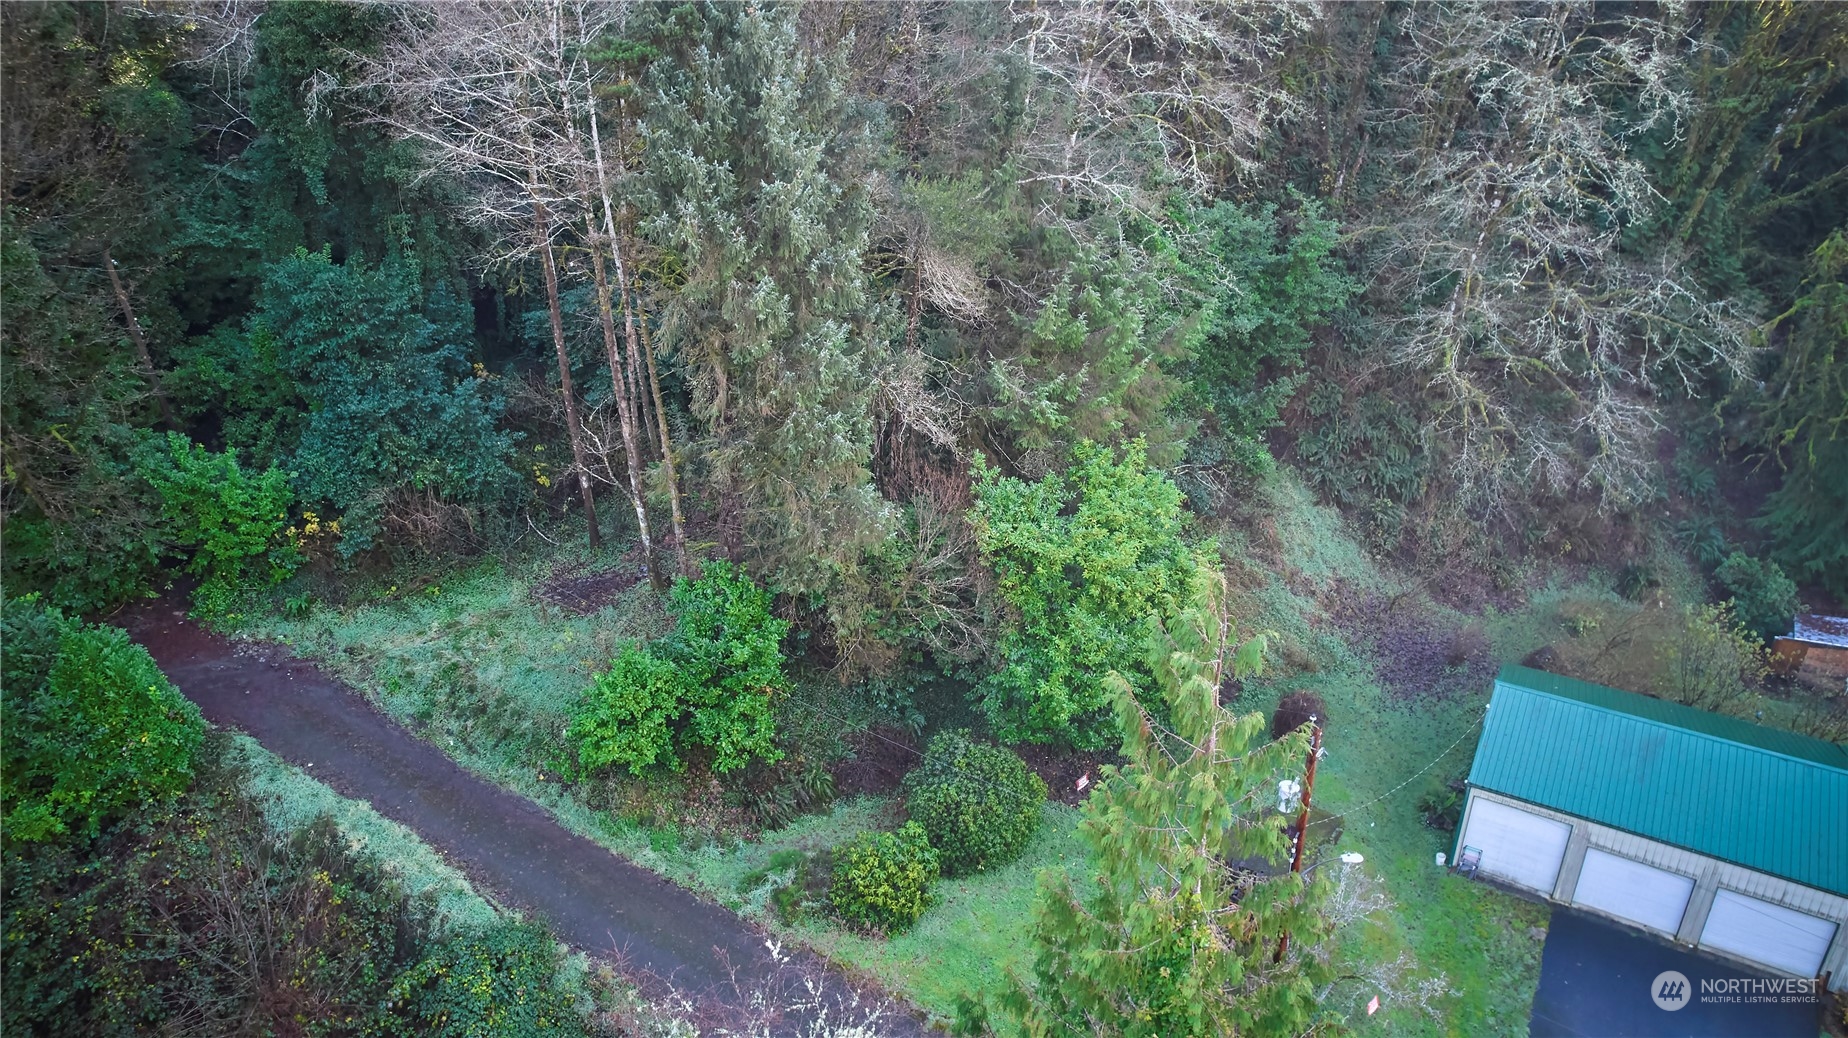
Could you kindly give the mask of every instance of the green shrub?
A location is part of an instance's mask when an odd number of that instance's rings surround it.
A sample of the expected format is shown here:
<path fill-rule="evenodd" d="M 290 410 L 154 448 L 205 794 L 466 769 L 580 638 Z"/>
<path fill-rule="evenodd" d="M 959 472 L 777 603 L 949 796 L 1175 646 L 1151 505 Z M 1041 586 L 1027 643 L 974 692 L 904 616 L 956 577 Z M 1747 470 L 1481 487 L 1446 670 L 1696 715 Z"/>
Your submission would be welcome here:
<path fill-rule="evenodd" d="M 902 932 L 919 919 L 930 903 L 929 888 L 940 874 L 938 853 L 932 848 L 923 828 L 917 822 L 908 822 L 895 832 L 880 833 L 864 832 L 835 851 L 828 897 L 838 917 L 852 925 L 886 933 Z"/>
<path fill-rule="evenodd" d="M 1795 584 L 1777 563 L 1759 559 L 1734 551 L 1716 568 L 1715 577 L 1734 602 L 1734 613 L 1739 623 L 1763 641 L 1789 631 L 1792 618 L 1801 611 Z"/>
<path fill-rule="evenodd" d="M 293 573 L 301 556 L 287 536 L 288 508 L 293 500 L 286 474 L 273 467 L 255 475 L 243 471 L 235 448 L 216 455 L 178 433 L 169 433 L 163 445 L 151 444 L 137 456 L 137 471 L 159 494 L 168 541 L 174 548 L 192 550 L 188 570 L 204 579 L 195 593 L 195 604 L 206 614 L 225 613 L 240 588 L 273 586 Z"/>
<path fill-rule="evenodd" d="M 672 722 L 680 715 L 686 691 L 680 671 L 670 662 L 638 647 L 625 647 L 612 662 L 611 669 L 596 677 L 568 731 L 579 747 L 579 764 L 591 771 L 614 765 L 625 766 L 637 776 L 656 763 L 677 762 L 672 743 Z"/>
<path fill-rule="evenodd" d="M 561 958 L 556 942 L 542 927 L 526 923 L 507 922 L 483 931 L 463 934 L 438 943 L 417 964 L 398 976 L 387 998 L 386 1034 L 472 1038 L 582 1035 L 584 1031 L 572 999 L 558 982 Z"/>
<path fill-rule="evenodd" d="M 0 979 L 0 1015 L 12 1034 L 78 1034 L 112 1038 L 155 1034 L 300 1035 L 306 1038 L 369 1033 L 394 977 L 417 961 L 430 916 L 372 856 L 353 852 L 348 838 L 323 814 L 286 838 L 275 834 L 261 802 L 245 791 L 246 772 L 227 753 L 228 739 L 210 736 L 198 755 L 195 785 L 171 805 L 154 807 L 92 841 L 8 842 L 0 906 L 7 947 Z"/>
<path fill-rule="evenodd" d="M 923 761 L 905 779 L 906 806 L 913 822 L 921 825 L 939 855 L 943 873 L 951 876 L 981 871 L 1013 861 L 1024 851 L 1039 822 L 1047 794 L 1046 784 L 1015 754 L 1004 749 L 970 741 L 966 732 L 944 732 L 932 738 Z"/>
<path fill-rule="evenodd" d="M 104 823 L 144 805 L 169 801 L 187 789 L 192 779 L 193 757 L 204 735 L 204 722 L 195 706 L 180 696 L 145 651 L 117 628 L 82 624 L 32 600 L 16 600 L 6 605 L 0 651 L 0 672 L 6 680 L 0 696 L 4 741 L 0 794 L 6 835 L 10 840 L 38 841 L 75 831 L 94 836 Z"/>
<path fill-rule="evenodd" d="M 995 668 L 976 689 L 991 729 L 1004 742 L 1066 742 L 1090 750 L 1109 746 L 1121 737 L 1105 685 L 1106 674 L 1120 673 L 1138 687 L 1151 687 L 1152 677 L 1141 645 L 1148 620 L 1173 617 L 1208 565 L 1202 553 L 1187 542 L 1180 490 L 1161 473 L 1150 468 L 1144 446 L 1132 443 L 1117 461 L 1109 448 L 1084 442 L 1075 448 L 1072 468 L 1031 484 L 1003 476 L 979 461 L 975 467 L 975 507 L 969 512 L 983 560 L 994 572 L 999 594 L 1011 608 L 1011 617 L 994 643 Z"/>
<path fill-rule="evenodd" d="M 591 770 L 621 764 L 637 775 L 655 764 L 683 767 L 682 755 L 697 745 L 713 753 L 712 769 L 723 774 L 755 760 L 775 761 L 782 756 L 775 746 L 773 697 L 786 688 L 780 642 L 790 625 L 770 615 L 771 595 L 729 562 L 707 563 L 699 580 L 678 579 L 669 597 L 677 627 L 670 636 L 647 646 L 625 648 L 586 693 L 569 729 L 584 767 Z"/>

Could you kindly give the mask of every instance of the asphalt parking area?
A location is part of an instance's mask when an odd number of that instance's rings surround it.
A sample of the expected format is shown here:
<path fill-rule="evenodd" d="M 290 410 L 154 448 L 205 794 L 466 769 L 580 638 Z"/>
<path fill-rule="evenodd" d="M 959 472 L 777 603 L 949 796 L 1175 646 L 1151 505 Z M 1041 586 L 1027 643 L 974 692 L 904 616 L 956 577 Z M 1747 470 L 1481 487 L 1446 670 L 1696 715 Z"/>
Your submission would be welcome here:
<path fill-rule="evenodd" d="M 1702 980 L 1773 980 L 1772 976 L 1692 952 L 1581 912 L 1555 908 L 1543 954 L 1540 979 L 1530 1019 L 1530 1038 L 1816 1038 L 1820 1030 L 1821 1008 L 1819 1003 L 1743 1002 L 1720 1003 L 1702 994 Z M 1656 978 L 1665 971 L 1677 971 L 1688 979 L 1688 996 L 1681 1008 L 1670 1011 L 1659 1007 L 1651 994 Z"/>

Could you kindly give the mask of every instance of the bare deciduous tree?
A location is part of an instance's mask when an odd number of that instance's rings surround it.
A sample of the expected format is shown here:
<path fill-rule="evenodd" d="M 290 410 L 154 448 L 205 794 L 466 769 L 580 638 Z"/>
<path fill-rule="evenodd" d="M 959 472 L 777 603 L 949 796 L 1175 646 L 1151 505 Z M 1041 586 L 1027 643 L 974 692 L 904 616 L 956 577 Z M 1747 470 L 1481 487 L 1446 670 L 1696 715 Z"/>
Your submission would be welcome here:
<path fill-rule="evenodd" d="M 1651 461 L 1647 443 L 1659 425 L 1656 393 L 1689 389 L 1714 366 L 1745 374 L 1750 356 L 1744 319 L 1729 301 L 1710 299 L 1671 253 L 1637 254 L 1625 248 L 1624 230 L 1650 214 L 1658 200 L 1633 144 L 1641 134 L 1680 124 L 1690 106 L 1672 71 L 1689 43 L 1673 19 L 1594 17 L 1589 2 L 1544 6 L 1468 4 L 1416 7 L 1405 16 L 1405 57 L 1389 78 L 1388 102 L 1369 121 L 1397 133 L 1399 148 L 1381 155 L 1393 172 L 1376 231 L 1386 243 L 1375 274 L 1376 297 L 1401 301 L 1404 314 L 1386 326 L 1390 361 L 1420 373 L 1435 401 L 1436 432 L 1455 451 L 1457 478 L 1475 500 L 1494 505 L 1517 480 L 1556 490 L 1590 488 L 1620 501 L 1640 493 Z"/>
<path fill-rule="evenodd" d="M 611 384 L 627 465 L 625 482 L 650 570 L 659 576 L 644 495 L 637 394 L 641 360 L 595 104 L 597 73 L 584 52 L 619 22 L 624 5 L 593 0 L 528 0 L 517 3 L 472 2 L 396 8 L 387 44 L 378 56 L 365 58 L 361 88 L 376 101 L 375 116 L 403 137 L 424 146 L 432 173 L 448 173 L 473 184 L 469 214 L 482 224 L 509 229 L 530 225 L 541 229 L 540 237 L 529 239 L 515 231 L 503 238 L 503 260 L 539 254 L 547 271 L 548 299 L 563 392 L 571 396 L 571 381 L 557 294 L 553 239 L 568 228 L 585 227 Z M 588 444 L 574 401 L 567 399 L 567 424 L 579 485 L 596 539 Z M 621 294 L 628 350 L 620 349 L 613 312 L 616 293 Z M 678 491 L 674 489 L 676 533 L 679 542 Z M 613 261 L 616 277 L 612 287 L 607 270 Z"/>

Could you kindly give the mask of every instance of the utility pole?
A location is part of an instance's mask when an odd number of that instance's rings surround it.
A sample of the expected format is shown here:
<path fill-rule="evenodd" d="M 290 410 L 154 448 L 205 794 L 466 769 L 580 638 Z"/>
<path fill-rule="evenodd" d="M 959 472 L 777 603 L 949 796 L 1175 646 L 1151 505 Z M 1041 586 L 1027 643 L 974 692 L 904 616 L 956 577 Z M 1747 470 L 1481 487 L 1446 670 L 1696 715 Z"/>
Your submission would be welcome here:
<path fill-rule="evenodd" d="M 1310 719 L 1313 726 L 1311 746 L 1308 753 L 1302 803 L 1298 820 L 1291 871 L 1294 875 L 1300 873 L 1310 811 L 1310 804 L 1317 763 L 1321 751 L 1322 729 L 1319 720 L 1312 715 Z M 1287 929 L 1282 934 L 1274 962 L 1281 963 L 1288 949 L 1290 935 Z"/>

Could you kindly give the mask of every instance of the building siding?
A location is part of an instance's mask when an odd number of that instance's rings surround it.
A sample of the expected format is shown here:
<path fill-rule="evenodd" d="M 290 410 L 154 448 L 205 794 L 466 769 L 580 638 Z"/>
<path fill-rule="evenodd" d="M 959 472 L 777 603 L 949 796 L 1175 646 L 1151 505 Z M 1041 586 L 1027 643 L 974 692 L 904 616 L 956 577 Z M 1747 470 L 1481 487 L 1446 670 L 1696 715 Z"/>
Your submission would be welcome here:
<path fill-rule="evenodd" d="M 1574 826 L 1559 877 L 1550 900 L 1571 905 L 1586 849 L 1596 848 L 1695 879 L 1695 887 L 1675 940 L 1684 945 L 1696 944 L 1718 889 L 1728 889 L 1836 922 L 1837 928 L 1821 970 L 1830 975 L 1830 990 L 1848 992 L 1848 898 L 1822 890 L 1527 801 L 1472 787 L 1459 829 L 1459 845 L 1468 823 L 1469 811 L 1479 799 L 1501 803 Z M 1580 909 L 1606 915 L 1586 906 Z M 1706 948 L 1710 954 L 1725 955 Z"/>

